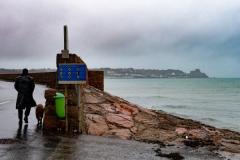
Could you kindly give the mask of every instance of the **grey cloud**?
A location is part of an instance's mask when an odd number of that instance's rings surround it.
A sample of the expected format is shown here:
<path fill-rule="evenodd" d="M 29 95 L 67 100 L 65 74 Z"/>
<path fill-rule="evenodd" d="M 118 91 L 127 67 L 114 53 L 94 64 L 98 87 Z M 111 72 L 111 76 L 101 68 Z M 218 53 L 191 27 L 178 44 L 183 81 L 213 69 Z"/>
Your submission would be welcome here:
<path fill-rule="evenodd" d="M 55 54 L 63 48 L 62 26 L 68 23 L 69 29 L 70 51 L 79 53 L 88 63 L 90 67 L 122 67 L 169 68 L 179 68 L 185 70 L 189 70 L 198 67 L 203 69 L 216 68 L 215 72 L 209 71 L 214 76 L 222 75 L 231 76 L 240 76 L 240 74 L 234 67 L 239 66 L 234 62 L 240 58 L 240 36 L 240 2 L 236 0 L 209 1 L 205 0 L 201 1 L 187 0 L 179 1 L 175 0 L 163 1 L 151 0 L 153 1 L 138 1 L 134 0 L 124 1 L 109 1 L 105 0 L 101 1 L 48 1 L 34 2 L 29 0 L 17 1 L 0 1 L 0 19 L 1 23 L 0 28 L 0 53 L 1 57 L 0 62 L 0 67 L 17 67 L 25 65 L 36 67 L 55 67 Z M 225 69 L 221 69 L 221 63 L 226 63 Z M 12 60 L 12 64 L 8 64 L 3 61 Z M 18 65 L 13 64 L 19 61 Z"/>

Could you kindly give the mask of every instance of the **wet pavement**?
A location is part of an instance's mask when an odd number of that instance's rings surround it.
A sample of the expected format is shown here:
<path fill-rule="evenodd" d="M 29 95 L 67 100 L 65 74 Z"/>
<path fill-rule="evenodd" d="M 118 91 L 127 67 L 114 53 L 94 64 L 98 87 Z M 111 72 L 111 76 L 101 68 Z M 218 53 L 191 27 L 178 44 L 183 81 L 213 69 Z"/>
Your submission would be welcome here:
<path fill-rule="evenodd" d="M 26 139 L 24 138 L 20 142 L 12 144 L 8 144 L 0 145 L 0 159 L 3 160 L 15 159 L 20 160 L 53 160 L 57 159 L 86 160 L 137 160 L 141 159 L 148 160 L 157 160 L 168 159 L 166 158 L 158 157 L 154 150 L 159 146 L 152 144 L 148 144 L 135 141 L 123 140 L 116 139 L 112 138 L 108 138 L 92 136 L 82 135 L 78 137 L 72 138 L 52 136 L 48 135 L 43 135 L 37 132 L 33 135 L 29 134 Z M 184 148 L 180 149 L 174 148 L 165 148 L 166 153 L 170 151 L 179 151 L 181 155 L 187 159 L 191 160 L 206 159 L 218 160 L 223 158 L 217 157 L 219 155 L 208 152 L 205 150 L 194 151 L 189 148 L 188 149 Z"/>
<path fill-rule="evenodd" d="M 13 83 L 5 82 L 0 82 L 0 159 L 3 160 L 15 159 L 20 160 L 29 160 L 74 159 L 88 160 L 103 159 L 112 159 L 116 160 L 133 159 L 160 159 L 155 154 L 154 150 L 152 149 L 154 145 L 142 143 L 134 141 L 126 141 L 117 139 L 100 137 L 83 135 L 80 136 L 70 137 L 56 135 L 43 133 L 42 129 L 37 126 L 37 121 L 35 117 L 35 108 L 32 108 L 29 118 L 29 124 L 18 125 L 17 111 L 15 108 L 17 94 L 13 87 Z M 45 104 L 44 93 L 45 87 L 37 84 L 34 93 L 34 97 L 37 103 Z"/>
<path fill-rule="evenodd" d="M 29 119 L 29 124 L 18 125 L 17 112 L 15 108 L 15 102 L 16 94 L 11 83 L 5 82 L 1 82 L 0 85 L 0 160 L 53 160 L 57 159 L 64 160 L 62 159 L 79 160 L 121 160 L 163 160 L 168 158 L 156 156 L 155 150 L 160 147 L 155 144 L 149 144 L 135 141 L 115 139 L 116 138 L 108 138 L 85 135 L 75 136 L 69 137 L 43 133 L 42 129 L 37 127 L 37 121 L 35 117 L 35 108 L 32 109 Z M 197 150 L 188 147 L 178 146 L 170 146 L 165 148 L 161 148 L 162 152 L 167 153 L 178 152 L 186 159 L 192 160 L 196 159 L 208 159 L 217 160 L 224 159 L 218 154 L 212 153 L 203 148 Z M 44 104 L 43 94 L 46 87 L 41 86 L 37 86 L 34 95 L 37 102 Z M 230 159 L 237 159 L 240 157 L 230 157 L 233 155 L 229 155 Z"/>

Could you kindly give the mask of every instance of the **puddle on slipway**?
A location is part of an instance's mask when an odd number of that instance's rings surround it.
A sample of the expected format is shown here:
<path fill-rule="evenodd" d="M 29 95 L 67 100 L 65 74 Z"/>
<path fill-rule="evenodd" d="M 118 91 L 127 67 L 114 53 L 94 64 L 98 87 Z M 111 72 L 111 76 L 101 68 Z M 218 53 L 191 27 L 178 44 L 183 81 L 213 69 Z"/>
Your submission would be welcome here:
<path fill-rule="evenodd" d="M 0 89 L 0 138 L 15 138 L 17 132 L 18 126 L 18 114 L 16 108 L 15 110 L 16 104 L 17 93 L 14 88 L 14 83 L 0 81 L 1 88 Z M 39 104 L 45 104 L 44 92 L 46 88 L 45 86 L 41 85 L 36 85 L 34 93 L 34 98 L 38 105 Z M 37 122 L 35 115 L 35 107 L 31 109 L 31 112 L 29 117 L 29 121 L 28 130 L 30 131 L 35 129 Z"/>
<path fill-rule="evenodd" d="M 24 124 L 20 125 L 18 123 L 18 116 L 17 111 L 15 108 L 17 93 L 14 88 L 13 83 L 0 81 L 1 86 L 0 89 L 0 159 L 19 159 L 17 160 L 26 159 L 24 160 L 31 159 L 45 159 L 50 156 L 48 155 L 54 151 L 60 140 L 59 138 L 54 136 L 48 135 L 43 135 L 42 130 L 37 127 L 37 121 L 35 117 L 35 108 L 32 108 L 29 118 L 29 125 Z M 39 103 L 43 104 L 45 103 L 44 92 L 47 87 L 40 85 L 36 85 L 34 93 L 34 98 L 39 105 Z"/>

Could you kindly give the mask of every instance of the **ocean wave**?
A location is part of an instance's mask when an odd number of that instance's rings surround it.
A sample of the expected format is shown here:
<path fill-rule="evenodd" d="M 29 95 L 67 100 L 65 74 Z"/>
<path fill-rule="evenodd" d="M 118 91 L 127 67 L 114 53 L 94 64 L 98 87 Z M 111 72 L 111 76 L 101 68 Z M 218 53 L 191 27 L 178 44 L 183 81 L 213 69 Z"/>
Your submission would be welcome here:
<path fill-rule="evenodd" d="M 128 96 L 125 98 L 143 98 L 152 99 L 150 98 L 159 99 L 165 98 L 169 98 L 171 97 L 161 96 Z"/>
<path fill-rule="evenodd" d="M 149 96 L 146 98 L 169 98 L 171 97 L 161 96 Z"/>
<path fill-rule="evenodd" d="M 218 120 L 213 118 L 201 118 L 200 120 L 212 122 L 216 122 L 220 120 Z"/>
<path fill-rule="evenodd" d="M 177 109 L 184 109 L 189 107 L 185 105 L 184 105 L 163 105 L 163 107 Z"/>

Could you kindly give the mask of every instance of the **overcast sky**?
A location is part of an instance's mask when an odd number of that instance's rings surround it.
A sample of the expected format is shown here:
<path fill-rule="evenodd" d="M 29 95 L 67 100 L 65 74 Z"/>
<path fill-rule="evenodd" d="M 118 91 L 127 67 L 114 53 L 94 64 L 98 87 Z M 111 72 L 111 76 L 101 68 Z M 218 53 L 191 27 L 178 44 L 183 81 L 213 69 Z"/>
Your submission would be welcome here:
<path fill-rule="evenodd" d="M 63 48 L 63 25 L 67 24 L 69 32 L 69 42 L 70 52 L 79 54 L 87 64 L 89 68 L 106 67 L 125 67 L 160 69 L 180 69 L 187 72 L 196 68 L 199 68 L 212 77 L 240 77 L 240 0 L 108 0 L 95 0 L 97 1 L 87 0 L 83 1 L 79 0 L 43 0 L 39 1 L 29 0 L 0 0 L 0 68 L 56 68 L 55 57 Z"/>

